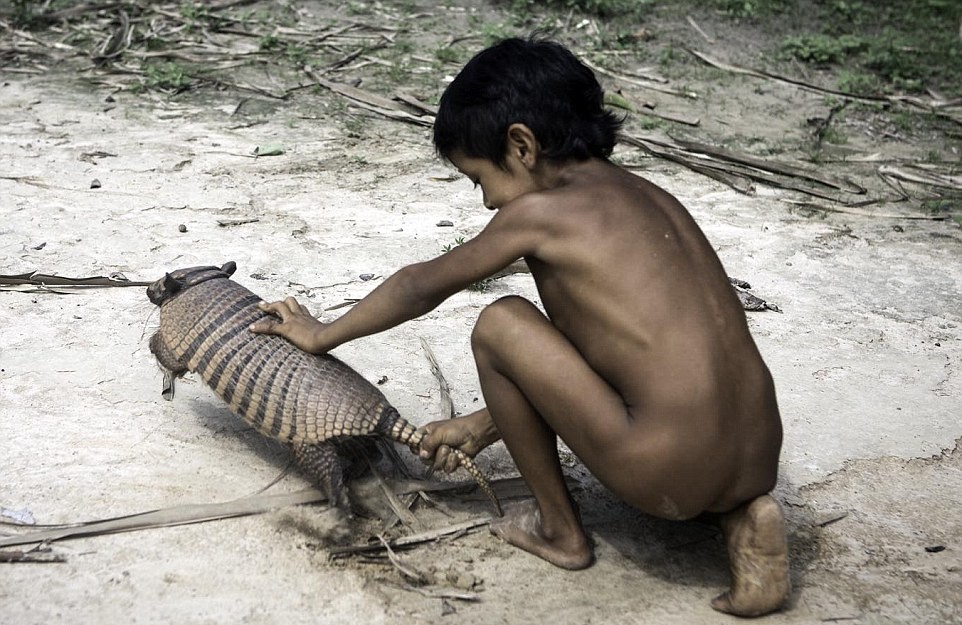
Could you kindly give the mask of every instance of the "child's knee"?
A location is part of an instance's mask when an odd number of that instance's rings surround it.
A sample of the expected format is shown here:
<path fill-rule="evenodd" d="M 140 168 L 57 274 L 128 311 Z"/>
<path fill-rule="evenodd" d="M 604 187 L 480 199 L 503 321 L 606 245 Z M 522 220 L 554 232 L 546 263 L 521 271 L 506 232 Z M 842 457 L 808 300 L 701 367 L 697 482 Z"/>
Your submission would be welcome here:
<path fill-rule="evenodd" d="M 497 300 L 483 309 L 479 316 L 471 336 L 472 344 L 476 351 L 479 347 L 491 344 L 493 340 L 504 341 L 509 333 L 517 331 L 525 325 L 524 321 L 532 312 L 540 314 L 531 302 L 519 296 L 507 296 Z"/>

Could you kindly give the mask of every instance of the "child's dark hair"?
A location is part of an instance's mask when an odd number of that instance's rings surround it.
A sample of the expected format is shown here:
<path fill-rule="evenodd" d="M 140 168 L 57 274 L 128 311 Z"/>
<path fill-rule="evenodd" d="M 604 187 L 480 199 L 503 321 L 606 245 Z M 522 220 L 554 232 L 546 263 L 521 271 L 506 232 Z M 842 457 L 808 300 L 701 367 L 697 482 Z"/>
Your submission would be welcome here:
<path fill-rule="evenodd" d="M 606 159 L 612 152 L 621 120 L 603 106 L 603 91 L 593 73 L 562 45 L 548 40 L 510 38 L 480 52 L 470 60 L 443 94 L 434 126 L 434 144 L 439 156 L 448 159 L 456 152 L 472 158 L 484 158 L 504 167 L 507 128 L 514 122 L 529 126 L 539 143 L 542 157 L 558 161 L 596 157 Z"/>

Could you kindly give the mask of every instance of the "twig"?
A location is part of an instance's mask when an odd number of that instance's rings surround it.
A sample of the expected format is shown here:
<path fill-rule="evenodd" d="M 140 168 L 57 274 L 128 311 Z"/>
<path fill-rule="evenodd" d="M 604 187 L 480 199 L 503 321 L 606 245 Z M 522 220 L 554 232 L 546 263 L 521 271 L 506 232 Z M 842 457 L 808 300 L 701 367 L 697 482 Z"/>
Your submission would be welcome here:
<path fill-rule="evenodd" d="M 693 141 L 675 140 L 675 143 L 686 149 L 766 171 L 788 176 L 802 178 L 832 188 L 850 193 L 861 194 L 866 193 L 866 189 L 848 180 L 825 177 L 790 164 L 773 161 L 765 160 L 746 154 Z"/>
<path fill-rule="evenodd" d="M 66 562 L 66 558 L 62 555 L 34 550 L 25 551 L 13 550 L 0 550 L 0 563 L 61 563 Z"/>
<path fill-rule="evenodd" d="M 939 109 L 955 105 L 954 101 L 948 101 L 941 99 L 926 101 L 914 96 L 892 96 L 858 95 L 833 89 L 819 87 L 803 81 L 764 71 L 727 64 L 712 58 L 705 54 L 686 47 L 687 51 L 709 65 L 727 71 L 790 84 L 806 90 L 849 100 L 873 103 L 907 104 L 925 109 L 944 119 L 951 121 L 957 124 L 962 124 L 961 118 Z"/>
<path fill-rule="evenodd" d="M 106 277 L 102 276 L 95 277 L 77 278 L 63 277 L 35 272 L 23 273 L 25 274 L 7 275 L 0 275 L 0 285 L 24 285 L 47 286 L 51 285 L 83 287 L 91 286 L 112 287 L 143 286 L 149 286 L 152 282 L 131 281 L 118 272 Z"/>
<path fill-rule="evenodd" d="M 691 99 L 697 99 L 698 95 L 693 92 L 682 92 L 655 84 L 645 80 L 640 80 L 621 74 L 616 73 L 594 64 L 583 57 L 579 59 L 588 67 L 595 71 L 606 75 L 621 81 L 655 91 L 671 95 L 683 97 Z"/>
<path fill-rule="evenodd" d="M 478 593 L 467 591 L 463 591 L 450 588 L 428 587 L 428 588 L 407 585 L 399 587 L 405 590 L 415 592 L 429 598 L 444 599 L 453 599 L 463 601 L 475 602 L 480 601 L 480 597 Z"/>
<path fill-rule="evenodd" d="M 221 227 L 231 227 L 253 223 L 259 222 L 259 218 L 238 218 L 236 219 L 223 219 L 217 220 L 217 225 Z"/>
<path fill-rule="evenodd" d="M 428 542 L 433 542 L 439 539 L 450 536 L 460 536 L 482 526 L 487 525 L 490 521 L 490 517 L 478 517 L 463 522 L 440 528 L 397 538 L 386 543 L 392 548 L 409 547 Z M 380 551 L 384 549 L 384 545 L 367 543 L 333 548 L 329 553 L 334 558 L 361 553 L 367 553 Z"/>
<path fill-rule="evenodd" d="M 888 177 L 895 178 L 910 182 L 954 190 L 962 190 L 962 176 L 953 176 L 948 174 L 907 171 L 890 165 L 881 165 L 878 169 L 878 174 L 882 177 Z"/>
<path fill-rule="evenodd" d="M 662 113 L 658 112 L 649 104 L 644 104 L 638 112 L 642 114 L 690 126 L 700 126 L 700 118 L 689 118 L 676 115 Z"/>
<path fill-rule="evenodd" d="M 822 204 L 809 201 L 797 201 L 785 199 L 784 201 L 802 208 L 808 208 L 821 211 L 887 219 L 921 220 L 942 221 L 948 218 L 944 215 L 902 214 L 894 213 L 885 213 L 875 212 L 858 207 L 852 206 L 829 206 Z"/>
<path fill-rule="evenodd" d="M 370 462 L 370 467 L 375 480 L 378 486 L 398 520 L 408 527 L 422 527 L 419 519 L 410 511 L 408 506 L 403 503 L 398 495 L 387 483 L 374 465 Z M 393 519 L 391 524 L 393 525 Z"/>
<path fill-rule="evenodd" d="M 848 193 L 864 194 L 867 190 L 851 181 L 821 176 L 789 164 L 763 160 L 749 155 L 690 141 L 674 140 L 650 136 L 627 136 L 621 137 L 624 142 L 644 149 L 655 155 L 675 161 L 703 174 L 714 177 L 738 190 L 751 189 L 745 182 L 747 178 L 762 181 L 772 185 L 794 190 L 825 199 L 841 202 L 841 198 L 822 190 L 793 182 L 791 178 L 799 178 Z"/>
<path fill-rule="evenodd" d="M 716 41 L 706 33 L 695 21 L 689 14 L 686 18 L 687 21 L 692 28 L 709 43 L 713 43 Z"/>
<path fill-rule="evenodd" d="M 392 565 L 406 578 L 417 584 L 422 585 L 428 581 L 425 575 L 404 563 L 396 554 L 382 534 L 377 536 Z"/>
<path fill-rule="evenodd" d="M 187 524 L 262 513 L 281 507 L 326 501 L 326 496 L 317 490 L 312 488 L 290 493 L 268 495 L 258 494 L 227 502 L 211 504 L 189 504 L 126 516 L 90 522 L 71 527 L 32 532 L 13 537 L 0 539 L 0 547 L 11 546 L 139 530 Z"/>
<path fill-rule="evenodd" d="M 454 418 L 456 414 L 452 399 L 450 393 L 450 388 L 440 368 L 432 349 L 424 337 L 419 337 L 422 348 L 429 363 L 430 368 L 439 385 L 442 417 L 447 419 Z"/>

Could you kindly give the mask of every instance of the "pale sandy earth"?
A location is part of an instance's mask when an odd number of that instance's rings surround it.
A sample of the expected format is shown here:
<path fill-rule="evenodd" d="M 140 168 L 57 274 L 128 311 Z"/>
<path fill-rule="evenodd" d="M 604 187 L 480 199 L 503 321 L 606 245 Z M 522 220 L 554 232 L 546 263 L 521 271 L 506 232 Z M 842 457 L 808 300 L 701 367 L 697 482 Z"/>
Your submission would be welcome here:
<path fill-rule="evenodd" d="M 789 609 L 762 621 L 772 623 L 962 623 L 962 371 L 962 233 L 956 223 L 834 214 L 813 218 L 794 213 L 785 193 L 764 187 L 752 198 L 673 165 L 647 159 L 641 173 L 675 193 L 692 210 L 728 269 L 785 312 L 750 313 L 750 324 L 776 379 L 786 429 L 779 496 L 789 513 L 795 590 Z M 435 159 L 425 130 L 370 117 L 365 141 L 350 140 L 339 126 L 277 115 L 251 127 L 231 114 L 240 98 L 226 95 L 211 105 L 123 94 L 109 104 L 106 89 L 69 88 L 67 79 L 6 76 L 0 93 L 0 274 L 37 271 L 75 277 L 122 273 L 132 280 L 151 280 L 176 267 L 237 261 L 237 279 L 269 300 L 295 294 L 317 312 L 363 294 L 401 265 L 435 256 L 457 237 L 476 234 L 488 217 L 471 185 Z M 584 572 L 564 572 L 498 542 L 485 531 L 399 553 L 406 563 L 422 571 L 433 570 L 441 588 L 476 591 L 478 602 L 435 598 L 400 588 L 404 581 L 389 563 L 328 559 L 324 536 L 332 521 L 320 506 L 307 506 L 246 518 L 53 543 L 64 563 L 0 564 L 0 623 L 497 623 L 728 623 L 737 620 L 711 611 L 707 601 L 727 586 L 726 556 L 715 530 L 693 523 L 668 523 L 640 516 L 611 498 L 569 458 L 587 525 L 597 546 L 597 564 Z M 161 376 L 145 344 L 158 319 L 141 288 L 110 288 L 63 295 L 47 292 L 0 292 L 0 502 L 6 518 L 28 515 L 43 525 L 110 517 L 182 504 L 226 501 L 252 493 L 270 482 L 287 464 L 286 451 L 258 437 L 230 414 L 196 378 L 187 377 L 172 403 L 161 400 Z M 486 292 L 462 292 L 420 320 L 337 349 L 336 353 L 380 386 L 402 413 L 419 425 L 439 417 L 439 392 L 419 343 L 428 340 L 450 385 L 456 408 L 464 413 L 482 404 L 468 344 L 473 320 L 487 303 L 510 293 L 537 298 L 530 276 L 520 273 L 494 282 Z M 444 498 L 455 517 L 424 511 L 426 529 L 488 514 L 486 502 Z M 511 477 L 514 465 L 499 445 L 478 457 L 482 469 L 496 477 Z M 283 156 L 251 158 L 253 148 L 271 143 L 286 146 Z M 307 483 L 292 474 L 274 489 L 294 491 Z M 218 220 L 256 220 L 225 228 Z"/>

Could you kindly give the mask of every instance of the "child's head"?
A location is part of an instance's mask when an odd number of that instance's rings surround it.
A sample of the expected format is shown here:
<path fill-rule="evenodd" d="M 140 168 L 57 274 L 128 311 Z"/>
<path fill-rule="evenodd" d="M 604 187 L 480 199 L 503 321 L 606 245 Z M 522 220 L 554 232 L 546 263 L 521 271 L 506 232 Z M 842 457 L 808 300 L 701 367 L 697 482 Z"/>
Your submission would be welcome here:
<path fill-rule="evenodd" d="M 592 72 L 561 44 L 543 40 L 505 40 L 479 53 L 471 59 L 445 91 L 441 99 L 434 127 L 434 143 L 439 155 L 448 159 L 454 154 L 487 159 L 503 168 L 507 146 L 506 137 L 508 127 L 515 123 L 525 124 L 537 138 L 542 158 L 559 161 L 571 159 L 582 160 L 592 157 L 607 158 L 611 153 L 621 121 L 603 106 L 603 91 Z"/>

